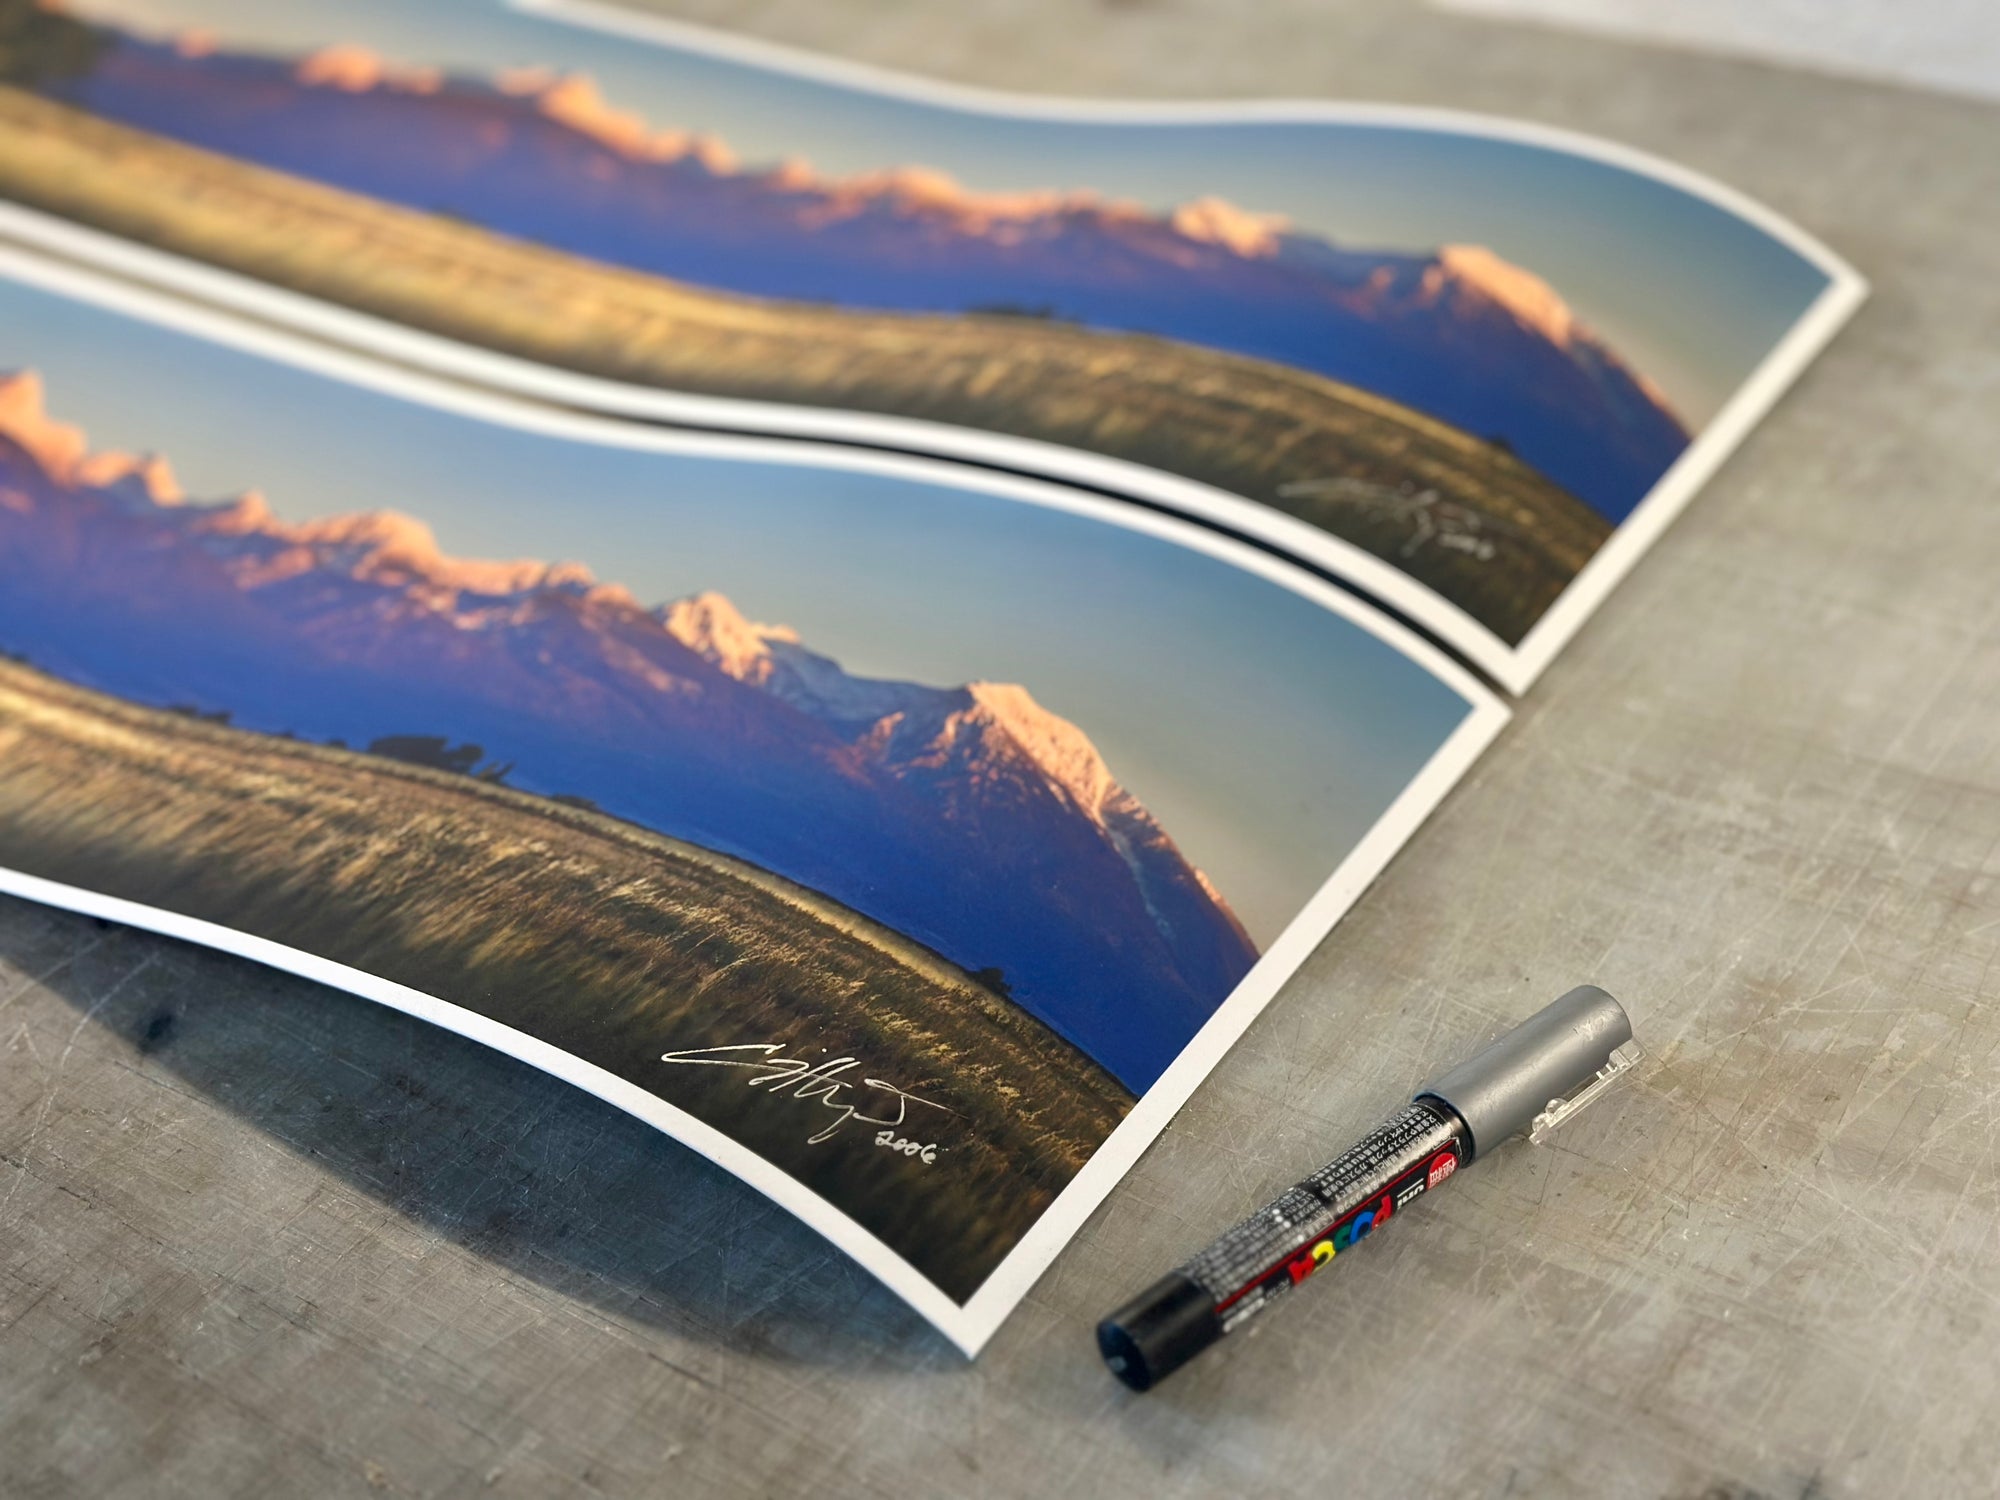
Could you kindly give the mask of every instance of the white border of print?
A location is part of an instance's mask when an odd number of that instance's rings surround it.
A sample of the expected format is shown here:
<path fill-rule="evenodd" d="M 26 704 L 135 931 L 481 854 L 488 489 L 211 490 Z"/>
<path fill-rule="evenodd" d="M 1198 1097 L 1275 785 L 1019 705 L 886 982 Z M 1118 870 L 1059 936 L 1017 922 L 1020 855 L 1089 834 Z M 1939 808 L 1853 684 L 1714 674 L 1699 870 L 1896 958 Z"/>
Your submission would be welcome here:
<path fill-rule="evenodd" d="M 0 868 L 0 890 L 204 944 L 369 998 L 468 1036 L 579 1086 L 687 1144 L 800 1217 L 909 1302 L 967 1354 L 974 1355 L 1226 1051 L 1498 733 L 1509 716 L 1505 704 L 1442 651 L 1346 592 L 1282 560 L 1183 520 L 1031 480 L 989 475 L 933 460 L 793 442 L 679 433 L 598 417 L 556 412 L 392 368 L 11 249 L 0 248 L 0 276 L 345 382 L 468 418 L 579 442 L 637 450 L 873 474 L 1000 497 L 1100 521 L 1198 551 L 1298 594 L 1383 641 L 1464 698 L 1468 713 L 1192 1040 L 965 1305 L 956 1304 L 889 1247 L 826 1200 L 719 1131 L 614 1074 L 464 1008 L 329 960 L 227 927 Z"/>
<path fill-rule="evenodd" d="M 1656 180 L 1735 215 L 1814 264 L 1829 284 L 1516 646 L 1509 647 L 1478 622 L 1392 565 L 1322 530 L 1226 491 L 1156 469 L 1053 444 L 927 421 L 666 391 L 575 374 L 424 333 L 13 206 L 0 203 L 0 232 L 91 264 L 423 368 L 571 406 L 667 423 L 858 443 L 957 458 L 1089 485 L 1178 511 L 1264 543 L 1367 592 L 1438 638 L 1513 693 L 1524 693 L 1602 601 L 1865 299 L 1865 279 L 1822 243 L 1769 209 L 1724 184 L 1658 157 L 1574 132 L 1466 112 L 1399 106 L 1281 100 L 1168 103 L 1053 99 L 950 84 L 817 55 L 590 0 L 493 0 L 523 13 L 598 31 L 968 113 L 1008 117 L 1142 124 L 1292 122 L 1419 130 L 1511 141 L 1601 162 Z"/>

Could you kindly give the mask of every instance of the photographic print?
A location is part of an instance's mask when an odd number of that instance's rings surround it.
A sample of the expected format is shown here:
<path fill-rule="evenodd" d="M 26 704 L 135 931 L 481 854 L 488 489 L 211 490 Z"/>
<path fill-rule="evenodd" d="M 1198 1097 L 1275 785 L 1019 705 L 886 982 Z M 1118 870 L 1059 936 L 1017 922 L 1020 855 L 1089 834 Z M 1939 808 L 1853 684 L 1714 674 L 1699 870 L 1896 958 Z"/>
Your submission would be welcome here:
<path fill-rule="evenodd" d="M 1376 595 L 1512 689 L 1523 690 L 1602 595 L 1860 300 L 1860 278 L 1802 232 L 1716 183 L 1598 141 L 1468 116 L 1361 106 L 1088 104 L 996 96 L 801 57 L 577 0 L 252 3 L 226 0 L 0 0 L 0 191 L 6 231 L 68 254 L 406 360 L 550 399 L 658 419 L 858 440 L 1087 482 L 1252 538 Z"/>
<path fill-rule="evenodd" d="M 1498 729 L 1505 710 L 1445 655 L 1304 570 L 1182 520 L 1036 482 L 804 443 L 677 434 L 480 395 L 9 250 L 0 271 L 0 888 L 229 949 L 412 1011 L 569 1078 L 712 1156 L 823 1230 L 971 1351 L 1229 1044 Z"/>

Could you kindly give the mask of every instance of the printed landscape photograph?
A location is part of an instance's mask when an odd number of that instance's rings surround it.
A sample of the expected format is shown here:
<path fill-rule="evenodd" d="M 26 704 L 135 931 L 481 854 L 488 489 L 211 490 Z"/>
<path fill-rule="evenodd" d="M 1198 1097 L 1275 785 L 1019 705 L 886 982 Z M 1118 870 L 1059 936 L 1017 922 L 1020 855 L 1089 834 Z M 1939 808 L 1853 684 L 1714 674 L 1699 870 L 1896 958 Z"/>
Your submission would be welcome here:
<path fill-rule="evenodd" d="M 1842 266 L 1801 235 L 1629 160 L 1477 127 L 1318 115 L 1148 116 L 953 102 L 701 49 L 601 6 L 473 0 L 0 0 L 0 196 L 30 211 L 356 314 L 350 334 L 383 321 L 510 359 L 478 373 L 503 384 L 527 366 L 656 391 L 902 419 L 898 432 L 970 430 L 1127 465 L 1150 500 L 1179 506 L 1363 583 L 1443 634 L 1518 688 L 1525 672 L 1510 657 L 1569 586 L 1752 382 L 1783 383 L 1811 349 L 1779 353 L 1817 310 L 1859 293 Z"/>
<path fill-rule="evenodd" d="M 434 997 L 580 1059 L 723 1134 L 860 1226 L 957 1305 L 972 1295 L 1222 1006 L 1272 992 L 1352 897 L 1329 883 L 1371 848 L 1378 863 L 1493 732 L 1501 710 L 1466 677 L 1326 584 L 1184 522 L 927 462 L 748 439 L 695 439 L 473 395 L 10 253 L 0 257 L 0 875 L 217 925 Z"/>

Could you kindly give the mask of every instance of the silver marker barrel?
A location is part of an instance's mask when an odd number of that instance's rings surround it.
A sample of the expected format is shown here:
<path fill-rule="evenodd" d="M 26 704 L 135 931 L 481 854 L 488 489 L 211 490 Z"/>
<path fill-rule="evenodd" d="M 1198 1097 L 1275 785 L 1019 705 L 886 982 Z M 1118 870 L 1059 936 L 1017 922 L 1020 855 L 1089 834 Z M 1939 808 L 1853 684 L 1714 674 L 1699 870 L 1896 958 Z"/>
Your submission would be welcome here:
<path fill-rule="evenodd" d="M 1134 1390 L 1145 1390 L 1250 1318 L 1486 1150 L 1524 1132 L 1537 1141 L 1593 1100 L 1642 1057 L 1623 1007 L 1603 989 L 1581 985 L 1418 1091 L 1412 1101 L 1333 1161 L 1242 1222 L 1098 1325 L 1098 1347 L 1112 1373 Z"/>

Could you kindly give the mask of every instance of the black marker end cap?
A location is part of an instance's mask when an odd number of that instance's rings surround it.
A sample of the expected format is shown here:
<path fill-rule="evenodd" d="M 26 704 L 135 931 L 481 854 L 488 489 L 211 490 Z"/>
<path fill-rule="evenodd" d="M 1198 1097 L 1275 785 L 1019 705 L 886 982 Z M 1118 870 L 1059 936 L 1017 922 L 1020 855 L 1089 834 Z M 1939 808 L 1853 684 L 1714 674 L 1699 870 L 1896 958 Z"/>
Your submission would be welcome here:
<path fill-rule="evenodd" d="M 1221 1329 L 1211 1296 L 1187 1276 L 1174 1271 L 1099 1323 L 1097 1330 L 1098 1347 L 1110 1371 L 1133 1391 L 1146 1391 L 1220 1337 Z"/>

